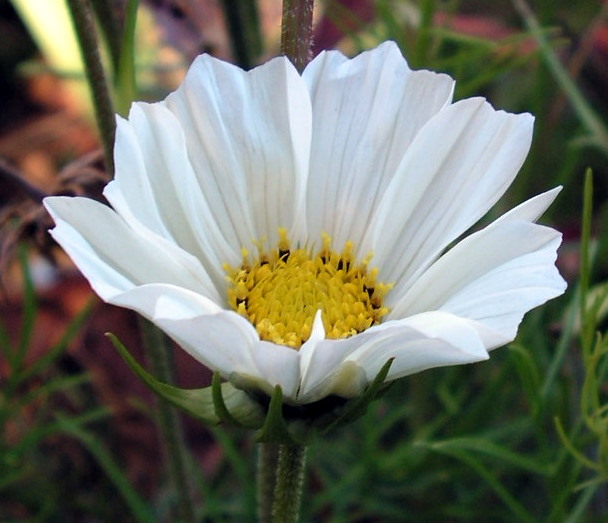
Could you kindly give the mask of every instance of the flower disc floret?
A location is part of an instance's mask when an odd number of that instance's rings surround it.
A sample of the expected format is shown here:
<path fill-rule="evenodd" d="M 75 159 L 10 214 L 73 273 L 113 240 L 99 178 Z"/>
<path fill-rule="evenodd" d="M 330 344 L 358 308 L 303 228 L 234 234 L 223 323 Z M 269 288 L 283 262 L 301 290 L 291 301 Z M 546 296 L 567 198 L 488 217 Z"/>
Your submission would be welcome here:
<path fill-rule="evenodd" d="M 369 268 L 370 254 L 358 264 L 353 254 L 353 242 L 347 242 L 341 253 L 332 250 L 330 236 L 324 233 L 321 249 L 315 254 L 305 248 L 291 249 L 286 230 L 281 229 L 279 242 L 275 248 L 265 253 L 261 248 L 257 260 L 251 263 L 248 250 L 243 250 L 243 263 L 238 269 L 225 265 L 229 280 L 228 299 L 230 306 L 254 325 L 261 339 L 298 349 L 309 337 L 317 311 L 321 310 L 323 323 L 327 338 L 335 339 L 346 338 L 364 331 L 381 320 L 388 310 L 383 304 L 384 298 L 391 285 L 377 281 L 377 268 Z"/>

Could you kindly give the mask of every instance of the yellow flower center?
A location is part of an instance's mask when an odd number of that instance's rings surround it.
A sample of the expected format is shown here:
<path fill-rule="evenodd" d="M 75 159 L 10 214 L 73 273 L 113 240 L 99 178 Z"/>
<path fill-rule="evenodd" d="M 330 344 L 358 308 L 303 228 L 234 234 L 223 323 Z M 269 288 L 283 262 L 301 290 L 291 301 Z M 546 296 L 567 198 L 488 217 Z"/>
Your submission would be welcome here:
<path fill-rule="evenodd" d="M 248 251 L 244 249 L 242 266 L 235 268 L 225 265 L 229 283 L 228 300 L 231 307 L 254 325 L 261 339 L 298 349 L 310 336 L 314 318 L 318 310 L 322 310 L 322 318 L 327 338 L 337 339 L 351 336 L 361 332 L 378 323 L 388 310 L 383 304 L 384 297 L 393 285 L 376 282 L 377 268 L 368 268 L 371 254 L 358 264 L 354 258 L 352 242 L 347 242 L 341 254 L 331 250 L 331 238 L 324 233 L 322 248 L 315 254 L 304 248 L 291 249 L 285 229 L 279 229 L 280 238 L 277 247 L 267 252 L 259 246 L 260 253 L 257 259 L 251 262 Z"/>

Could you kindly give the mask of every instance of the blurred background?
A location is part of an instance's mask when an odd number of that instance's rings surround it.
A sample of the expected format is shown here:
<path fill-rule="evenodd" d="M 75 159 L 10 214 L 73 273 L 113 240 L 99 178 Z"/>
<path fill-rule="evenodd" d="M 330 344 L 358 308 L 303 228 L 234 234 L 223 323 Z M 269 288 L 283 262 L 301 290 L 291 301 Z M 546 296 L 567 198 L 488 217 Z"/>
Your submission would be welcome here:
<path fill-rule="evenodd" d="M 607 226 L 608 176 L 608 3 L 597 0 L 478 1 L 474 0 L 318 0 L 313 53 L 337 47 L 349 56 L 389 39 L 397 41 L 411 66 L 447 72 L 457 79 L 455 100 L 479 94 L 509 112 L 530 112 L 537 116 L 532 150 L 518 179 L 487 220 L 538 193 L 561 184 L 565 188 L 542 220 L 565 233 L 558 266 L 570 285 L 566 295 L 527 316 L 515 343 L 494 353 L 490 361 L 470 366 L 433 370 L 401 380 L 359 421 L 316 442 L 310 449 L 303 521 L 359 522 L 402 521 L 432 522 L 459 521 L 601 522 L 608 513 L 608 357 L 603 337 L 608 301 Z M 79 194 L 98 199 L 111 174 L 106 167 L 82 63 L 67 4 L 62 0 L 0 0 L 0 521 L 173 521 L 177 495 L 164 457 L 152 395 L 129 370 L 104 334 L 111 330 L 143 362 L 137 318 L 131 312 L 102 304 L 46 231 L 53 225 L 39 202 L 48 194 Z M 204 51 L 248 69 L 279 53 L 281 6 L 280 0 L 141 0 L 134 34 L 136 99 L 158 101 L 178 85 L 192 59 Z M 255 443 L 248 432 L 227 427 L 208 428 L 182 418 L 191 486 L 199 506 L 199 521 L 252 521 L 255 516 Z M 117 112 L 129 108 L 120 93 L 120 41 L 128 21 L 126 0 L 91 0 L 103 60 L 116 93 Z M 182 351 L 174 351 L 177 382 L 186 387 L 206 387 L 211 375 Z"/>

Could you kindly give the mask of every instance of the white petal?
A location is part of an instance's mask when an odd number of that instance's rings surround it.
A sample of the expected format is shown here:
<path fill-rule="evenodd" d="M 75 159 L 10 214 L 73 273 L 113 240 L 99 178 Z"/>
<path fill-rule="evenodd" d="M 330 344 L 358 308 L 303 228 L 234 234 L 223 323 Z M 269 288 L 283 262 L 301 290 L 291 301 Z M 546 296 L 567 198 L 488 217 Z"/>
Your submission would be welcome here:
<path fill-rule="evenodd" d="M 309 338 L 299 349 L 300 357 L 300 371 L 303 381 L 306 381 L 309 365 L 310 367 L 310 362 L 316 350 L 318 343 L 325 339 L 325 330 L 322 318 L 322 312 L 319 308 L 315 315 Z"/>
<path fill-rule="evenodd" d="M 313 136 L 308 193 L 308 216 L 311 239 L 319 239 L 321 232 L 329 232 L 337 249 L 341 249 L 345 241 L 359 239 L 382 195 L 409 145 L 422 126 L 451 100 L 454 82 L 449 76 L 428 71 L 411 71 L 394 42 L 388 42 L 349 61 L 337 51 L 322 52 L 305 70 L 303 76 L 311 93 L 313 108 Z"/>
<path fill-rule="evenodd" d="M 515 219 L 519 213 L 508 214 L 482 230 L 464 239 L 433 264 L 398 302 L 393 305 L 388 317 L 395 318 L 408 316 L 424 310 L 442 310 L 466 318 L 474 320 L 496 334 L 485 338 L 484 343 L 489 350 L 514 339 L 519 324 L 524 314 L 531 309 L 564 292 L 566 285 L 555 267 L 556 251 L 561 241 L 561 234 L 553 229 Z M 525 214 L 525 207 L 519 211 Z"/>
<path fill-rule="evenodd" d="M 136 233 L 109 207 L 89 199 L 70 197 L 49 197 L 43 201 L 57 225 L 51 233 L 70 256 L 103 300 L 110 301 L 117 295 L 139 285 L 150 283 L 166 283 L 188 288 L 218 302 L 220 297 L 200 263 L 185 251 L 158 236 L 153 241 Z"/>
<path fill-rule="evenodd" d="M 299 359 L 297 351 L 288 347 L 260 341 L 250 324 L 235 313 L 223 311 L 215 315 L 203 315 L 187 319 L 172 319 L 156 318 L 155 323 L 177 342 L 183 348 L 196 359 L 211 369 L 216 370 L 225 378 L 255 386 L 270 395 L 276 385 L 281 386 L 284 400 L 295 404 L 299 381 Z"/>
<path fill-rule="evenodd" d="M 315 316 L 310 337 L 302 346 L 299 351 L 301 381 L 298 393 L 298 401 L 304 403 L 311 402 L 331 394 L 335 394 L 344 397 L 354 397 L 361 393 L 367 383 L 365 375 L 357 366 L 345 363 L 345 359 L 352 351 L 356 349 L 357 345 L 341 343 L 336 340 L 326 340 L 321 311 L 319 309 Z"/>
<path fill-rule="evenodd" d="M 336 394 L 346 397 L 358 395 L 376 376 L 389 359 L 394 358 L 386 381 L 434 367 L 467 363 L 484 360 L 488 357 L 474 322 L 443 312 L 426 312 L 403 320 L 384 323 L 353 337 L 341 340 L 323 340 L 317 344 L 301 386 L 298 398 L 301 402 L 313 401 L 329 394 Z M 344 382 L 344 376 L 349 376 L 353 381 L 347 388 Z"/>
<path fill-rule="evenodd" d="M 368 380 L 373 380 L 382 367 L 389 359 L 394 358 L 387 377 L 387 381 L 395 379 L 431 368 L 477 362 L 487 359 L 488 355 L 476 329 L 472 322 L 444 312 L 433 311 L 415 315 L 406 319 L 384 324 L 382 329 L 370 330 L 366 343 L 348 357 L 346 361 L 353 361 L 365 370 Z"/>
<path fill-rule="evenodd" d="M 300 355 L 297 351 L 290 347 L 275 344 L 270 342 L 260 341 L 252 350 L 252 356 L 255 367 L 255 374 L 249 375 L 256 378 L 262 389 L 270 395 L 271 395 L 275 386 L 280 384 L 284 401 L 294 404 L 298 402 L 298 391 L 300 384 Z"/>
<path fill-rule="evenodd" d="M 141 314 L 151 321 L 155 321 L 158 316 L 167 319 L 188 319 L 196 316 L 216 314 L 224 310 L 214 302 L 203 296 L 187 289 L 170 284 L 160 283 L 152 284 L 145 284 L 128 290 L 114 297 L 110 302 L 114 305 L 131 309 Z"/>
<path fill-rule="evenodd" d="M 505 220 L 517 220 L 535 222 L 547 209 L 551 205 L 563 188 L 559 186 L 533 197 L 526 201 L 520 204 L 503 215 L 495 221 L 498 222 Z"/>
<path fill-rule="evenodd" d="M 408 150 L 398 172 L 387 189 L 370 228 L 370 236 L 363 242 L 374 251 L 373 264 L 379 266 L 381 279 L 395 283 L 393 293 L 401 294 L 411 285 L 446 246 L 485 214 L 509 186 L 524 160 L 530 146 L 533 118 L 527 114 L 515 115 L 495 110 L 482 99 L 467 99 L 449 106 L 438 114 L 425 125 Z"/>
<path fill-rule="evenodd" d="M 117 123 L 117 135 L 115 151 L 116 179 L 106 187 L 104 194 L 121 216 L 135 229 L 141 231 L 140 224 L 175 243 L 199 259 L 213 279 L 218 290 L 225 286 L 223 263 L 235 263 L 241 260 L 239 245 L 230 245 L 220 233 L 219 224 L 210 211 L 188 157 L 183 130 L 175 116 L 161 104 L 135 103 L 132 107 L 128 121 L 118 118 Z"/>
<path fill-rule="evenodd" d="M 117 296 L 112 300 L 113 304 L 135 310 L 154 323 L 165 332 L 195 359 L 211 369 L 217 371 L 227 379 L 238 379 L 255 385 L 270 395 L 275 385 L 280 385 L 286 400 L 295 402 L 300 377 L 298 352 L 291 348 L 261 341 L 254 328 L 246 319 L 231 311 L 224 310 L 206 298 L 188 290 L 170 285 L 157 284 L 141 286 Z"/>
<path fill-rule="evenodd" d="M 359 347 L 361 340 L 348 343 L 349 340 L 331 340 L 327 339 L 318 341 L 315 346 L 315 350 L 311 352 L 306 371 L 302 378 L 297 398 L 300 403 L 307 403 L 315 401 L 332 394 L 347 398 L 356 396 L 362 393 L 368 382 L 366 374 L 359 366 L 347 360 L 348 356 Z"/>
<path fill-rule="evenodd" d="M 309 158 L 312 118 L 309 96 L 301 77 L 285 57 L 279 57 L 249 72 L 204 55 L 196 59 L 181 87 L 163 102 L 178 118 L 185 132 L 188 155 L 211 210 L 221 227 L 221 233 L 231 244 L 240 247 L 249 246 L 264 235 L 272 246 L 278 240 L 278 227 L 293 229 L 292 237 L 304 239 L 304 194 Z"/>

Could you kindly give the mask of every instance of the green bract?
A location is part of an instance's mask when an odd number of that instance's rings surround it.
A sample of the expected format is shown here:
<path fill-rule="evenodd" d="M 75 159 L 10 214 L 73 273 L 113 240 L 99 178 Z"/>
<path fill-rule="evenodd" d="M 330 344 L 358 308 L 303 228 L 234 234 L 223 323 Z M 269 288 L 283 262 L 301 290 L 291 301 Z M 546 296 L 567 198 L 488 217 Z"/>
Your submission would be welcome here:
<path fill-rule="evenodd" d="M 224 423 L 257 430 L 256 438 L 259 442 L 287 444 L 307 444 L 318 434 L 324 433 L 338 426 L 354 421 L 365 413 L 370 403 L 380 397 L 390 386 L 385 380 L 393 360 L 388 360 L 374 379 L 361 395 L 353 399 L 347 399 L 336 396 L 327 397 L 322 400 L 302 406 L 294 406 L 284 403 L 281 387 L 277 385 L 270 396 L 256 389 L 240 389 L 230 382 L 222 383 L 218 372 L 214 373 L 211 386 L 198 389 L 184 389 L 159 381 L 142 367 L 115 335 L 109 333 L 108 336 L 132 371 L 160 398 L 169 402 L 189 415 L 209 425 Z"/>

